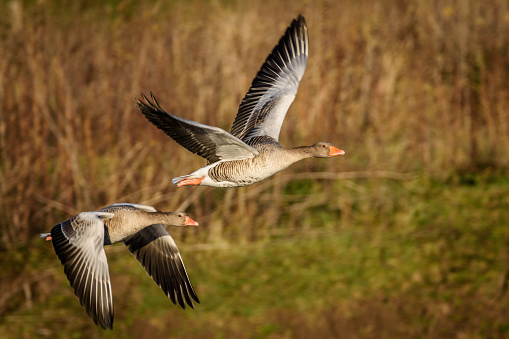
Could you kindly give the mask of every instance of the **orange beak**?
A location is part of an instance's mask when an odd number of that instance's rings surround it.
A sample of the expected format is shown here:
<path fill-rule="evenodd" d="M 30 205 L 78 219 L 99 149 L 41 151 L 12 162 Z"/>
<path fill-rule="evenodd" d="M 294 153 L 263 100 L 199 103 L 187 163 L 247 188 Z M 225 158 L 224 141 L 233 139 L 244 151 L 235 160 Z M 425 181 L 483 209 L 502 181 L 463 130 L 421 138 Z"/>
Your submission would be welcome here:
<path fill-rule="evenodd" d="M 329 155 L 331 156 L 344 155 L 345 153 L 344 151 L 337 148 L 333 146 L 330 146 L 330 150 Z"/>
<path fill-rule="evenodd" d="M 186 216 L 185 221 L 185 225 L 188 226 L 199 226 L 199 223 L 193 220 L 188 216 Z"/>

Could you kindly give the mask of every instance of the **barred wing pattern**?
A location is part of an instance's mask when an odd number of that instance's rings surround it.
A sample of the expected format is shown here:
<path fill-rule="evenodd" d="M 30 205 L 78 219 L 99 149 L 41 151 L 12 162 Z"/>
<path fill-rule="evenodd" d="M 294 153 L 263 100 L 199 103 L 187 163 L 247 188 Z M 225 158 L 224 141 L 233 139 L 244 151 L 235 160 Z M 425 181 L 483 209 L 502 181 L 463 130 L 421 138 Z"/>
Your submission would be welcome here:
<path fill-rule="evenodd" d="M 268 136 L 278 140 L 281 128 L 288 109 L 293 101 L 297 92 L 298 86 L 306 67 L 308 56 L 308 34 L 305 19 L 300 15 L 292 23 L 264 63 L 254 79 L 248 92 L 241 103 L 230 133 L 234 136 L 246 142 L 252 137 L 263 136 Z"/>
<path fill-rule="evenodd" d="M 136 104 L 144 116 L 153 124 L 164 132 L 179 144 L 190 151 L 206 159 L 210 164 L 221 160 L 239 160 L 248 158 L 252 158 L 258 155 L 258 151 L 221 129 L 174 116 L 166 112 L 161 108 L 152 92 L 151 94 L 152 102 L 142 93 L 143 102 L 135 97 Z"/>
<path fill-rule="evenodd" d="M 178 249 L 173 239 L 162 224 L 153 224 L 123 241 L 133 255 L 144 268 L 147 273 L 171 300 L 174 304 L 179 303 L 181 307 L 185 309 L 184 299 L 191 308 L 195 308 L 191 299 L 200 302 L 194 290 L 186 271 L 185 267 Z"/>
<path fill-rule="evenodd" d="M 77 297 L 89 316 L 104 329 L 108 328 L 112 329 L 114 312 L 111 286 L 106 255 L 103 248 L 104 236 L 104 223 L 102 219 L 107 219 L 113 217 L 112 213 L 98 212 L 84 212 L 55 226 L 51 229 L 52 242 L 57 255 L 64 267 L 64 271 Z"/>

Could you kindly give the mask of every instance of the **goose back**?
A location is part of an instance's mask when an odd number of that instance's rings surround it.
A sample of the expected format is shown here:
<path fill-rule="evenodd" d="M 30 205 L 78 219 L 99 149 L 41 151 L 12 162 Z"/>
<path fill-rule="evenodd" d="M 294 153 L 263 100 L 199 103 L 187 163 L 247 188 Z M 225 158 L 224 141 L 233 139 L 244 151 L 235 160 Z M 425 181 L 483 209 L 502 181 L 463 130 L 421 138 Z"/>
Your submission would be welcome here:
<path fill-rule="evenodd" d="M 103 212 L 108 212 L 114 214 L 113 218 L 105 220 L 104 224 L 107 229 L 105 234 L 108 234 L 109 238 L 111 244 L 119 242 L 127 237 L 140 231 L 144 228 L 152 224 L 161 223 L 161 218 L 160 213 L 154 212 L 148 212 L 129 205 L 112 205 L 98 211 Z"/>
<path fill-rule="evenodd" d="M 208 175 L 214 180 L 220 182 L 231 182 L 233 186 L 246 186 L 266 178 L 285 169 L 294 163 L 305 158 L 313 157 L 312 155 L 302 150 L 288 149 L 284 149 L 276 143 L 258 143 L 255 148 L 261 153 L 257 157 L 253 158 L 236 161 L 219 162 L 217 165 L 210 167 Z"/>

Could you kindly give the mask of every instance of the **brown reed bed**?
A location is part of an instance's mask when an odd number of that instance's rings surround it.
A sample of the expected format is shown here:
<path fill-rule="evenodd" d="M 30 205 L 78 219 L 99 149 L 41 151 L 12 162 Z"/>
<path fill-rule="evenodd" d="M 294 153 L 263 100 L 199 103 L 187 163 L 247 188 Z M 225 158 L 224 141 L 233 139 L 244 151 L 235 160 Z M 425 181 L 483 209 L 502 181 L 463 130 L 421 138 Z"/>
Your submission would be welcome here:
<path fill-rule="evenodd" d="M 386 173 L 389 178 L 405 176 L 397 173 L 419 173 L 442 179 L 461 172 L 502 171 L 509 165 L 509 8 L 506 1 L 390 1 L 246 2 L 242 1 L 190 2 L 95 2 L 75 1 L 60 5 L 58 1 L 29 2 L 14 0 L 1 4 L 0 47 L 0 213 L 1 244 L 4 248 L 33 238 L 35 234 L 76 213 L 121 201 L 148 203 L 162 209 L 187 208 L 210 231 L 196 236 L 202 241 L 224 239 L 257 239 L 257 231 L 277 226 L 285 212 L 291 220 L 299 220 L 313 205 L 329 208 L 332 213 L 351 210 L 354 203 L 335 198 L 345 186 L 336 175 L 343 172 Z M 341 159 L 306 161 L 258 185 L 235 190 L 215 190 L 208 188 L 176 189 L 169 180 L 201 166 L 204 161 L 184 150 L 147 122 L 138 112 L 132 99 L 141 92 L 153 91 L 166 111 L 229 130 L 239 103 L 261 63 L 296 14 L 306 15 L 310 37 L 310 60 L 298 94 L 284 124 L 280 142 L 285 146 L 308 144 L 325 139 L 347 151 Z M 293 184 L 284 177 L 307 172 L 323 172 L 331 178 Z M 305 193 L 289 197 L 301 188 Z"/>

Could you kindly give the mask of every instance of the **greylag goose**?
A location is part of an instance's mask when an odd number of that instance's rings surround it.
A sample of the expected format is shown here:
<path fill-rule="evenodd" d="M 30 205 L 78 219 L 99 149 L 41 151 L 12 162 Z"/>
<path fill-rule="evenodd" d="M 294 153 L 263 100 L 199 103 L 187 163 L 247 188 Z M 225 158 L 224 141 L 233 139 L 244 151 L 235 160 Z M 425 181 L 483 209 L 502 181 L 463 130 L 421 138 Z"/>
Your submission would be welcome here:
<path fill-rule="evenodd" d="M 265 179 L 302 159 L 314 157 L 327 158 L 346 153 L 326 142 L 316 143 L 310 146 L 304 146 L 287 149 L 281 147 L 278 141 L 281 128 L 288 109 L 295 97 L 299 83 L 304 73 L 308 56 L 308 34 L 304 17 L 300 16 L 291 23 L 282 38 L 265 61 L 241 103 L 230 133 L 218 128 L 195 122 L 172 115 L 163 110 L 151 92 L 151 101 L 142 93 L 144 102 L 135 97 L 136 103 L 142 114 L 152 123 L 185 148 L 207 160 L 206 166 L 188 175 L 173 178 L 172 182 L 179 187 L 186 185 L 200 185 L 220 187 L 235 187 L 246 186 Z"/>
<path fill-rule="evenodd" d="M 175 305 L 177 300 L 181 307 L 185 309 L 184 299 L 190 307 L 194 308 L 192 300 L 199 301 L 188 276 L 179 251 L 173 239 L 163 225 L 180 226 L 195 226 L 199 225 L 184 212 L 160 212 L 149 206 L 137 204 L 114 204 L 94 212 L 83 212 L 53 227 L 50 233 L 41 234 L 42 238 L 51 241 L 58 257 L 64 267 L 64 271 L 80 302 L 94 322 L 105 329 L 113 327 L 113 300 L 107 260 L 103 246 L 123 241 L 129 250 L 144 268 L 147 273 L 171 300 Z"/>

